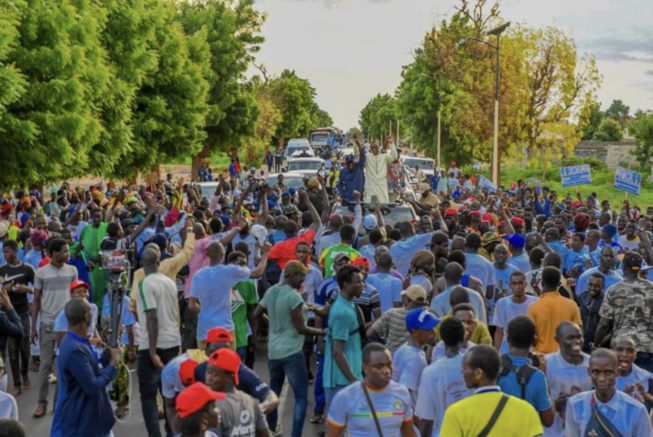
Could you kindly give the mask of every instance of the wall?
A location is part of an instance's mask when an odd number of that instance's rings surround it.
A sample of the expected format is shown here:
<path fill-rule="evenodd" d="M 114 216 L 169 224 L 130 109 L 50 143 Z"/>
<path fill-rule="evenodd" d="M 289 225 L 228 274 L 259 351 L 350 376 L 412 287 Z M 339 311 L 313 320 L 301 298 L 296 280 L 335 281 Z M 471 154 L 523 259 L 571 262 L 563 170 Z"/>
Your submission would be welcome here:
<path fill-rule="evenodd" d="M 608 167 L 612 169 L 616 168 L 620 162 L 634 163 L 634 157 L 629 153 L 635 149 L 635 140 L 626 140 L 622 142 L 609 142 L 587 141 L 582 141 L 577 144 L 574 149 L 574 156 L 581 157 L 593 157 L 605 162 Z"/>

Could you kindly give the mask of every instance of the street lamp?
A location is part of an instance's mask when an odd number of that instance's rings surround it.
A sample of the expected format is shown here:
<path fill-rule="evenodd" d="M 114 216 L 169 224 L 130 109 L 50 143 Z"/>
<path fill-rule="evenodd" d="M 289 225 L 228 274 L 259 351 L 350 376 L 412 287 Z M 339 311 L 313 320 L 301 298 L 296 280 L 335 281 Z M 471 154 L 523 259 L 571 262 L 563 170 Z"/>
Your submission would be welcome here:
<path fill-rule="evenodd" d="M 438 84 L 438 89 L 437 114 L 437 165 L 441 167 L 441 114 L 440 110 L 441 106 L 441 78 L 438 76 L 437 80 Z M 431 76 L 426 74 L 420 73 L 421 76 L 427 77 L 431 79 L 435 79 Z"/>
<path fill-rule="evenodd" d="M 492 162 L 492 181 L 498 185 L 499 178 L 498 177 L 498 124 L 499 102 L 499 88 L 500 66 L 499 62 L 500 46 L 500 34 L 504 32 L 511 23 L 507 22 L 496 28 L 488 32 L 488 35 L 496 35 L 497 39 L 496 46 L 484 40 L 474 37 L 467 37 L 460 41 L 459 45 L 470 39 L 487 45 L 496 50 L 496 61 L 495 84 L 494 122 L 494 134 Z"/>

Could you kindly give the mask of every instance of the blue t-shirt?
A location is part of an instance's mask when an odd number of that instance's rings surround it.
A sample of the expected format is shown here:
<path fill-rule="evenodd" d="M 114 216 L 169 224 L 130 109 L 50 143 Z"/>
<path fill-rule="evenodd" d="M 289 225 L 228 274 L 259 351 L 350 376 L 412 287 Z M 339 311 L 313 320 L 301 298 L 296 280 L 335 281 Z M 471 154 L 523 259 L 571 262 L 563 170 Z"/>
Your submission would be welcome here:
<path fill-rule="evenodd" d="M 434 231 L 422 234 L 414 235 L 410 237 L 400 240 L 393 244 L 390 250 L 396 269 L 404 278 L 408 273 L 412 259 L 415 253 L 420 250 L 423 250 L 426 245 L 430 243 Z"/>
<path fill-rule="evenodd" d="M 412 345 L 406 343 L 396 350 L 393 357 L 393 367 L 392 380 L 406 386 L 411 394 L 412 406 L 415 407 L 422 373 L 427 365 L 426 355 L 424 351 Z"/>
<path fill-rule="evenodd" d="M 548 410 L 551 406 L 551 400 L 549 396 L 546 377 L 541 370 L 537 369 L 531 376 L 525 388 L 525 400 L 535 408 L 538 412 Z M 522 392 L 522 388 L 517 379 L 517 374 L 514 372 L 510 372 L 505 376 L 499 377 L 498 384 L 503 392 L 507 394 L 521 399 Z M 527 357 L 515 357 L 507 353 L 512 361 L 513 365 L 517 368 L 531 363 Z"/>
<path fill-rule="evenodd" d="M 235 388 L 263 402 L 265 398 L 270 390 L 269 386 L 253 371 L 243 364 L 241 364 L 238 371 L 238 377 L 239 383 Z M 208 361 L 205 361 L 197 366 L 194 373 L 196 381 L 206 383 L 206 370 L 208 365 Z"/>
<path fill-rule="evenodd" d="M 378 273 L 369 275 L 366 279 L 366 282 L 376 288 L 379 294 L 381 305 L 381 313 L 384 313 L 394 307 L 394 302 L 401 302 L 402 281 L 394 277 L 387 273 Z"/>
<path fill-rule="evenodd" d="M 333 300 L 332 297 L 339 294 L 339 288 L 334 275 L 323 280 L 321 284 L 319 285 L 317 293 L 315 297 L 315 304 L 321 306 L 325 306 L 329 302 Z M 328 316 L 323 317 L 323 327 L 326 328 L 328 327 Z"/>
<path fill-rule="evenodd" d="M 339 340 L 344 341 L 344 355 L 354 376 L 359 380 L 363 379 L 362 370 L 362 351 L 361 340 L 357 315 L 357 310 L 353 302 L 347 300 L 342 295 L 338 295 L 336 300 L 329 312 L 329 318 L 331 322 L 326 338 L 323 383 L 325 388 L 334 388 L 338 386 L 345 386 L 350 384 L 350 382 L 341 371 L 333 355 L 333 346 L 335 340 Z"/>

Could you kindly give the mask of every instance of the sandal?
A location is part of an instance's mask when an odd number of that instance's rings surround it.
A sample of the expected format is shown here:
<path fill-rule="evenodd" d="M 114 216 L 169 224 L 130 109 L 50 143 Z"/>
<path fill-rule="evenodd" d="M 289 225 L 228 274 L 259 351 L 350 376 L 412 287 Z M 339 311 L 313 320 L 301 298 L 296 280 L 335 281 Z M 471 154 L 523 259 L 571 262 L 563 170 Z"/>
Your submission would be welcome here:
<path fill-rule="evenodd" d="M 322 414 L 316 414 L 311 417 L 310 422 L 315 424 L 319 424 L 323 423 L 324 419 L 324 415 Z"/>

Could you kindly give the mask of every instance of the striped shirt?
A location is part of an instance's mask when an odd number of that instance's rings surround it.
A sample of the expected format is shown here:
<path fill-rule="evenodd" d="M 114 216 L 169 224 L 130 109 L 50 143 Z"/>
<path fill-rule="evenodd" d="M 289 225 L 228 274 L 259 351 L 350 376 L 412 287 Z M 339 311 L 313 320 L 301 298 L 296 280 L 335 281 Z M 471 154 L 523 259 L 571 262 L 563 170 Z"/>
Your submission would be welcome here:
<path fill-rule="evenodd" d="M 48 264 L 38 269 L 35 275 L 34 288 L 41 291 L 41 298 L 40 319 L 42 325 L 53 325 L 56 317 L 64 308 L 66 304 L 70 299 L 70 285 L 78 279 L 78 274 L 77 269 L 73 266 L 65 264 L 60 268 L 55 267 L 52 263 Z"/>

